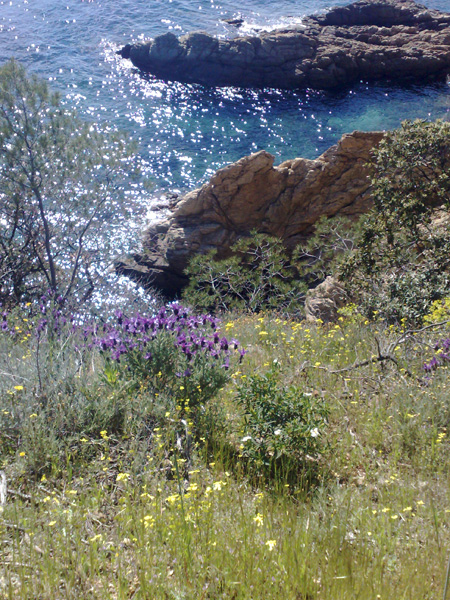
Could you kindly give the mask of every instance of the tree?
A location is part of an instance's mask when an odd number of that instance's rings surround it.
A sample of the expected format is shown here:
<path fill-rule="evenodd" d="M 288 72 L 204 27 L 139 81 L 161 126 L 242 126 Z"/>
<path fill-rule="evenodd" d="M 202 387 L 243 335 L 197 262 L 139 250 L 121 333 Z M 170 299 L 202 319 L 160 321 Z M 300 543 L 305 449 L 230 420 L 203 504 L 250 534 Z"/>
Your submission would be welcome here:
<path fill-rule="evenodd" d="M 303 304 L 306 287 L 299 279 L 297 270 L 290 262 L 281 239 L 252 232 L 251 237 L 239 239 L 231 248 L 232 256 L 217 261 L 216 250 L 204 255 L 194 256 L 186 271 L 190 281 L 183 293 L 183 299 L 200 309 L 214 312 L 235 309 L 256 313 L 266 310 L 274 310 L 293 313 L 300 312 Z"/>
<path fill-rule="evenodd" d="M 439 121 L 434 123 L 418 120 L 404 122 L 399 129 L 388 133 L 374 153 L 372 185 L 373 209 L 364 220 L 357 249 L 345 263 L 341 274 L 350 284 L 352 292 L 369 314 L 376 311 L 393 322 L 404 318 L 410 322 L 419 321 L 428 310 L 432 302 L 450 294 L 450 123 Z"/>
<path fill-rule="evenodd" d="M 23 66 L 12 60 L 0 68 L 0 302 L 16 303 L 30 299 L 48 290 L 57 296 L 82 302 L 91 297 L 112 258 L 113 249 L 131 216 L 136 220 L 137 205 L 128 193 L 131 182 L 134 148 L 124 135 L 78 118 L 76 113 L 63 105 L 58 94 L 51 92 L 46 82 L 33 75 L 29 76 Z"/>

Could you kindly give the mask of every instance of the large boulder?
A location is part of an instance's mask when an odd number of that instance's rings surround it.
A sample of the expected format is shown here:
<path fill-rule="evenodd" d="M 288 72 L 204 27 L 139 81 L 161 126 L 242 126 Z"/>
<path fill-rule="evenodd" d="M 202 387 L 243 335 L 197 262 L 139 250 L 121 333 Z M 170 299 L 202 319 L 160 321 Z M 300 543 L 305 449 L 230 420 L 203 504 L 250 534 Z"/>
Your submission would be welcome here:
<path fill-rule="evenodd" d="M 203 32 L 195 32 L 178 38 L 170 32 L 145 42 L 125 45 L 118 53 L 142 70 L 164 79 L 215 86 L 268 87 L 295 89 L 308 87 L 330 89 L 351 84 L 356 81 L 389 79 L 422 81 L 431 78 L 445 78 L 450 72 L 450 14 L 428 9 L 410 0 L 361 0 L 345 7 L 335 8 L 325 14 L 306 18 L 301 25 L 264 33 L 257 37 L 238 37 L 228 40 L 220 39 Z"/>
<path fill-rule="evenodd" d="M 320 284 L 307 292 L 305 300 L 305 315 L 307 321 L 315 322 L 319 320 L 324 323 L 336 322 L 338 315 L 338 310 L 346 304 L 348 298 L 345 290 L 338 280 L 330 276 Z"/>
<path fill-rule="evenodd" d="M 367 211 L 371 204 L 367 163 L 372 149 L 380 142 L 384 134 L 380 132 L 365 133 L 357 131 L 343 136 L 340 141 L 315 160 L 296 158 L 274 167 L 274 157 L 265 151 L 250 155 L 217 171 L 208 183 L 184 196 L 173 207 L 169 218 L 152 224 L 143 234 L 142 250 L 131 256 L 122 257 L 116 261 L 116 269 L 147 286 L 155 286 L 169 296 L 176 295 L 187 282 L 184 271 L 191 257 L 196 254 L 216 250 L 219 258 L 230 254 L 230 247 L 238 238 L 249 235 L 254 230 L 281 238 L 288 250 L 292 249 L 311 232 L 316 221 L 323 216 L 330 217 L 337 215 L 356 217 Z"/>

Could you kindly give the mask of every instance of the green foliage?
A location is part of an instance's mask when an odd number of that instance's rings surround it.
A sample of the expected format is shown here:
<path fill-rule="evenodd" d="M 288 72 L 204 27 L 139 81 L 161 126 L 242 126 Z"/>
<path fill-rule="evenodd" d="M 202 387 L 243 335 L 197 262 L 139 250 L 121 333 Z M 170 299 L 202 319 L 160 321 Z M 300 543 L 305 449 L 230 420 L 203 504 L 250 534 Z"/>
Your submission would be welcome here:
<path fill-rule="evenodd" d="M 3 382 L 0 386 L 0 399 L 4 408 L 0 413 L 0 444 L 3 460 L 12 459 L 20 446 L 23 470 L 34 475 L 60 471 L 69 452 L 72 464 L 87 458 L 87 452 L 92 460 L 104 446 L 86 443 L 106 435 L 117 443 L 119 439 L 132 439 L 141 444 L 140 456 L 153 451 L 156 431 L 163 430 L 158 443 L 160 448 L 170 448 L 177 439 L 177 452 L 183 452 L 187 461 L 191 459 L 190 440 L 204 437 L 221 426 L 213 422 L 221 416 L 220 406 L 209 402 L 229 379 L 233 367 L 245 353 L 236 340 L 228 340 L 217 331 L 218 320 L 208 315 L 194 316 L 178 304 L 172 304 L 151 317 L 137 314 L 129 318 L 120 311 L 106 323 L 90 320 L 79 326 L 65 318 L 59 307 L 53 312 L 46 310 L 46 318 L 36 321 L 17 308 L 10 313 L 3 312 L 0 328 L 0 348 L 3 358 L 0 369 L 14 381 L 17 376 L 27 385 L 14 385 Z M 24 368 L 24 373 L 17 373 L 17 364 Z"/>
<path fill-rule="evenodd" d="M 321 217 L 314 225 L 314 231 L 306 240 L 298 244 L 292 255 L 292 261 L 296 266 L 303 280 L 310 288 L 316 286 L 325 280 L 327 276 L 336 274 L 341 263 L 356 247 L 360 236 L 360 222 L 343 217 L 335 217 L 331 218 Z"/>
<path fill-rule="evenodd" d="M 387 133 L 378 149 L 374 152 L 372 186 L 374 208 L 364 220 L 358 248 L 343 265 L 341 276 L 348 281 L 353 293 L 368 314 L 380 309 L 381 316 L 395 322 L 405 317 L 409 322 L 419 321 L 428 310 L 432 302 L 449 294 L 450 238 L 448 223 L 450 216 L 450 123 L 442 122 L 408 121 L 403 123 L 400 129 Z"/>
<path fill-rule="evenodd" d="M 107 264 L 124 230 L 124 222 L 133 216 L 133 223 L 139 211 L 136 203 L 126 191 L 130 188 L 134 148 L 124 136 L 105 127 L 80 120 L 75 113 L 64 106 L 56 93 L 51 92 L 46 82 L 33 75 L 28 75 L 21 65 L 12 60 L 0 67 L 0 302 L 13 304 L 41 295 L 48 289 L 57 295 L 82 301 L 90 297 L 105 274 Z"/>
<path fill-rule="evenodd" d="M 287 387 L 280 382 L 280 374 L 275 367 L 263 375 L 256 374 L 249 377 L 238 389 L 237 402 L 242 406 L 245 422 L 242 441 L 241 454 L 247 461 L 251 472 L 255 475 L 269 478 L 273 476 L 287 480 L 315 470 L 314 466 L 323 445 L 322 440 L 325 432 L 328 410 L 324 402 L 314 397 L 312 393 L 305 393 L 295 385 Z"/>
<path fill-rule="evenodd" d="M 232 309 L 244 310 L 253 313 L 273 309 L 281 312 L 300 313 L 306 289 L 305 285 L 299 281 L 297 270 L 291 264 L 281 240 L 254 232 L 250 238 L 242 238 L 231 247 L 232 255 L 228 258 L 218 260 L 215 250 L 203 256 L 198 255 L 193 258 L 186 272 L 191 281 L 183 293 L 184 300 L 200 309 L 214 312 Z"/>
<path fill-rule="evenodd" d="M 131 350 L 123 357 L 119 363 L 107 360 L 108 373 L 114 372 L 119 382 L 129 381 L 136 389 L 145 389 L 156 395 L 162 394 L 173 399 L 174 406 L 178 403 L 184 409 L 197 411 L 199 407 L 213 397 L 229 378 L 229 372 L 224 366 L 223 360 L 211 359 L 210 355 L 203 352 L 197 352 L 191 359 L 178 347 L 174 343 L 174 333 L 163 331 L 146 345 L 145 351 L 137 349 Z M 147 355 L 152 355 L 150 360 Z"/>

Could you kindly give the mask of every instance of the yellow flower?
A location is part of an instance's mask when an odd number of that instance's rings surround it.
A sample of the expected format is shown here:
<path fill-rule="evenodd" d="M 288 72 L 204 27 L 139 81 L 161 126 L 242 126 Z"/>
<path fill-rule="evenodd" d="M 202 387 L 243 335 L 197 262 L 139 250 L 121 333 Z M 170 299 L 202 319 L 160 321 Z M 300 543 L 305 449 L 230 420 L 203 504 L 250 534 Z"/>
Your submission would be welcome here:
<path fill-rule="evenodd" d="M 224 485 L 226 485 L 226 482 L 222 481 L 218 481 L 213 483 L 213 489 L 219 491 L 221 490 Z"/>
<path fill-rule="evenodd" d="M 116 478 L 116 482 L 127 480 L 131 477 L 130 476 L 128 473 L 119 473 Z"/>
<path fill-rule="evenodd" d="M 27 454 L 24 452 L 20 452 L 19 455 L 21 457 L 23 457 Z"/>
<path fill-rule="evenodd" d="M 146 529 L 149 528 L 153 527 L 154 523 L 155 525 L 155 520 L 153 516 L 152 515 L 148 515 L 143 518 L 144 525 Z"/>
<path fill-rule="evenodd" d="M 107 431 L 105 430 L 104 430 L 100 431 L 100 433 L 101 437 L 105 440 L 108 440 L 109 438 L 107 434 Z"/>
<path fill-rule="evenodd" d="M 263 525 L 263 515 L 259 513 L 253 518 L 253 520 L 256 524 L 258 527 Z"/>
<path fill-rule="evenodd" d="M 21 385 L 16 385 L 18 386 L 14 386 L 14 389 L 17 391 L 21 391 L 25 388 Z"/>
<path fill-rule="evenodd" d="M 266 546 L 268 546 L 269 551 L 273 551 L 277 543 L 276 540 L 267 540 L 265 543 Z"/>

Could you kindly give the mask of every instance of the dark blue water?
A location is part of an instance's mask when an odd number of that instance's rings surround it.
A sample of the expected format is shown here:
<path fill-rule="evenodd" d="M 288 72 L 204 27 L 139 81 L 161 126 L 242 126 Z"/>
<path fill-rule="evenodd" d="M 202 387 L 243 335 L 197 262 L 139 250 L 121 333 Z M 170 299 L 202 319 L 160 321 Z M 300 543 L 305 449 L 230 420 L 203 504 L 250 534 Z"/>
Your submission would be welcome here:
<path fill-rule="evenodd" d="M 0 61 L 14 57 L 45 78 L 88 118 L 107 121 L 127 130 L 140 141 L 140 151 L 147 164 L 147 175 L 154 181 L 154 191 L 170 189 L 193 189 L 218 168 L 251 152 L 265 149 L 275 154 L 277 162 L 296 156 L 316 157 L 336 141 L 344 133 L 356 129 L 367 130 L 395 128 L 406 118 L 450 118 L 450 86 L 446 84 L 405 88 L 361 83 L 338 94 L 310 91 L 302 92 L 239 90 L 232 88 L 211 90 L 196 86 L 164 82 L 143 76 L 127 62 L 117 57 L 115 51 L 129 41 L 156 35 L 170 30 L 178 34 L 197 29 L 207 30 L 221 36 L 235 35 L 233 28 L 224 24 L 221 19 L 239 15 L 245 17 L 247 33 L 300 21 L 303 16 L 336 4 L 346 4 L 348 0 L 338 0 L 331 3 L 324 0 L 248 0 L 245 4 L 232 0 L 0 0 Z M 429 0 L 428 7 L 450 10 L 450 0 Z"/>

